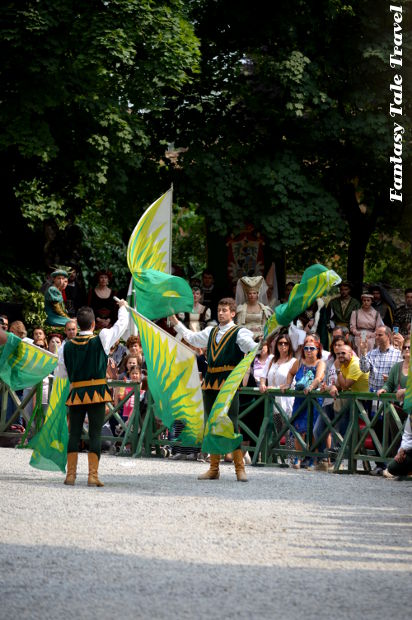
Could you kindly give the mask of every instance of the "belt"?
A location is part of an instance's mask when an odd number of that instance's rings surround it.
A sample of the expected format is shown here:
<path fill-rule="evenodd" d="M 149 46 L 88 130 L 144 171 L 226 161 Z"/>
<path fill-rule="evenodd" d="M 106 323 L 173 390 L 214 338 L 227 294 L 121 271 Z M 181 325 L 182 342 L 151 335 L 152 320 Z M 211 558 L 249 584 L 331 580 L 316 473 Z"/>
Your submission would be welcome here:
<path fill-rule="evenodd" d="M 213 367 L 208 367 L 207 369 L 207 373 L 219 373 L 228 371 L 232 371 L 235 367 L 236 366 L 225 365 L 227 366 Z"/>
<path fill-rule="evenodd" d="M 76 388 L 92 386 L 99 385 L 104 385 L 108 382 L 107 381 L 104 377 L 104 379 L 93 379 L 84 381 L 72 382 L 71 385 L 72 388 Z"/>

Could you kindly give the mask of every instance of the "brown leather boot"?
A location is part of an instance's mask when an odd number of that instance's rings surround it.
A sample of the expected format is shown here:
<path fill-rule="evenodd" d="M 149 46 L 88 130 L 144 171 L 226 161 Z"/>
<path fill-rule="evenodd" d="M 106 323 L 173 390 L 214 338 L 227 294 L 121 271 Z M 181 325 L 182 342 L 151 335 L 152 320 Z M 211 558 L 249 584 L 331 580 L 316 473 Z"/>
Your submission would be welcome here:
<path fill-rule="evenodd" d="M 233 458 L 235 466 L 235 470 L 238 481 L 247 482 L 248 480 L 246 475 L 242 450 L 238 449 L 233 452 Z"/>
<path fill-rule="evenodd" d="M 88 486 L 104 487 L 104 484 L 98 479 L 98 471 L 99 459 L 96 453 L 89 452 L 88 455 L 89 472 L 88 479 Z"/>
<path fill-rule="evenodd" d="M 198 476 L 198 480 L 206 480 L 219 479 L 220 475 L 219 468 L 220 454 L 216 455 L 217 454 L 210 454 L 210 465 L 209 469 L 205 473 Z"/>
<path fill-rule="evenodd" d="M 77 467 L 78 457 L 78 452 L 67 453 L 67 470 L 66 477 L 64 483 L 65 485 L 69 485 L 73 486 L 75 484 Z"/>

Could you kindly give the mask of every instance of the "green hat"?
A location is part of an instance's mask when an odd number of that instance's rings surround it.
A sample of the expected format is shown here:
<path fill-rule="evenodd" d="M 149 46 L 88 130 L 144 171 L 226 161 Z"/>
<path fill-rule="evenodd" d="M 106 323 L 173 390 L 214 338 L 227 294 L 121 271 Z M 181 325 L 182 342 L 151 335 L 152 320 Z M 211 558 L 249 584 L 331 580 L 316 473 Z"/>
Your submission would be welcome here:
<path fill-rule="evenodd" d="M 62 269 L 56 269 L 51 275 L 52 278 L 54 278 L 58 276 L 61 276 L 68 277 L 68 272 Z"/>

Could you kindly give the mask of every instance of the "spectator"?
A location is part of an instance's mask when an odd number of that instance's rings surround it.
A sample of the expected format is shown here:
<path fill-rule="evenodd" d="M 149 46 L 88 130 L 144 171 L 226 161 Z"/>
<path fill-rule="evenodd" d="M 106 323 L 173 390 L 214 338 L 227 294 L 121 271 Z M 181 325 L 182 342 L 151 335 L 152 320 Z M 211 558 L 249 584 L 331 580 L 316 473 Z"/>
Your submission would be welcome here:
<path fill-rule="evenodd" d="M 39 326 L 37 326 L 33 328 L 32 337 L 33 335 L 33 344 L 40 346 L 38 343 L 40 342 L 38 341 L 47 342 L 47 337 L 45 332 L 43 328 Z"/>
<path fill-rule="evenodd" d="M 119 370 L 119 374 L 118 378 L 121 380 L 127 378 L 128 374 L 133 367 L 137 367 L 141 368 L 141 356 L 131 353 L 125 357 Z"/>
<path fill-rule="evenodd" d="M 355 337 L 355 349 L 358 353 L 360 350 L 360 343 L 362 339 L 367 343 L 368 351 L 373 350 L 375 343 L 375 333 L 377 328 L 384 325 L 384 324 L 380 315 L 377 311 L 371 307 L 372 305 L 373 296 L 369 293 L 364 292 L 361 296 L 362 305 L 360 309 L 357 309 L 352 312 L 350 320 L 350 331 Z"/>
<path fill-rule="evenodd" d="M 193 305 L 192 312 L 189 313 L 179 314 L 179 319 L 182 320 L 183 324 L 192 331 L 198 332 L 205 328 L 211 318 L 211 309 L 201 303 L 202 301 L 202 292 L 199 286 L 192 286 L 193 300 Z"/>
<path fill-rule="evenodd" d="M 263 336 L 264 325 L 273 312 L 271 308 L 263 304 L 259 299 L 265 295 L 267 286 L 263 276 L 256 276 L 252 277 L 244 276 L 238 280 L 236 295 L 237 311 L 235 321 L 236 324 L 251 331 L 256 339 L 261 339 Z"/>
<path fill-rule="evenodd" d="M 405 303 L 397 308 L 395 312 L 394 317 L 393 325 L 398 327 L 401 334 L 405 337 L 408 335 L 408 331 L 410 327 L 412 319 L 412 288 L 407 288 L 405 291 Z"/>
<path fill-rule="evenodd" d="M 338 376 L 337 371 L 340 367 L 340 363 L 337 358 L 337 352 L 346 345 L 345 338 L 341 335 L 336 335 L 332 341 L 330 349 L 330 355 L 326 361 L 325 370 L 325 375 L 324 380 L 321 386 L 321 391 L 328 391 L 337 384 L 337 380 Z M 323 411 L 331 422 L 333 420 L 335 411 L 335 398 L 327 398 L 323 400 Z M 319 416 L 314 427 L 314 435 L 316 439 L 322 434 L 325 428 L 325 422 L 323 417 Z M 329 471 L 331 464 L 329 459 L 320 459 L 314 469 L 320 471 Z M 324 448 L 330 450 L 332 446 L 332 440 L 331 433 L 328 433 L 324 441 L 321 445 L 322 452 Z M 345 328 L 336 328 L 340 330 Z"/>
<path fill-rule="evenodd" d="M 286 383 L 280 386 L 283 390 L 290 388 L 295 377 L 295 390 L 300 391 L 304 391 L 305 395 L 315 389 L 318 389 L 324 378 L 325 368 L 325 363 L 322 359 L 322 346 L 320 342 L 313 339 L 313 335 L 306 337 L 304 342 L 301 361 L 296 360 L 288 374 Z M 294 420 L 293 424 L 296 429 L 301 435 L 304 440 L 306 437 L 308 422 L 308 413 L 307 408 L 303 408 Z M 296 397 L 293 405 L 292 416 L 296 413 L 303 403 L 304 397 Z M 300 469 L 301 463 L 300 458 L 295 458 L 292 466 L 296 469 Z M 297 451 L 302 448 L 299 442 L 295 437 L 295 448 Z M 313 469 L 313 459 L 309 459 L 308 468 Z M 313 423 L 316 424 L 317 414 L 314 410 Z M 321 399 L 317 400 L 321 406 Z"/>
<path fill-rule="evenodd" d="M 64 328 L 64 332 L 66 337 L 65 340 L 71 340 L 76 337 L 77 333 L 77 322 L 74 320 L 69 320 L 66 324 Z"/>
<path fill-rule="evenodd" d="M 33 341 L 33 340 L 27 337 L 27 331 L 25 326 L 23 322 L 18 320 L 12 322 L 9 327 L 9 332 L 12 333 L 20 338 L 24 341 L 30 343 L 34 342 Z"/>
<path fill-rule="evenodd" d="M 293 350 L 291 340 L 287 334 L 280 334 L 274 342 L 274 354 L 269 356 L 263 369 L 260 374 L 259 383 L 258 383 L 260 392 L 265 393 L 268 388 L 278 388 L 287 382 L 287 377 L 290 370 L 296 361 Z M 275 399 L 289 418 L 291 417 L 293 405 L 293 397 L 280 396 Z M 274 404 L 273 409 L 274 422 L 277 432 L 282 429 L 283 421 Z M 286 446 L 292 450 L 294 447 L 294 442 L 290 432 L 288 432 L 286 438 Z"/>
<path fill-rule="evenodd" d="M 47 317 L 47 324 L 53 326 L 64 326 L 70 318 L 67 313 L 64 303 L 63 292 L 67 283 L 68 273 L 62 269 L 58 269 L 51 274 L 53 285 L 46 290 L 45 297 L 45 309 Z"/>
<path fill-rule="evenodd" d="M 382 287 L 378 285 L 372 285 L 369 290 L 373 297 L 372 307 L 379 312 L 384 324 L 392 328 L 393 322 L 393 314 L 395 310 L 395 304 L 392 298 L 386 290 Z"/>
<path fill-rule="evenodd" d="M 79 271 L 76 266 L 70 267 L 67 286 L 65 290 L 66 300 L 66 309 L 69 316 L 73 318 L 76 316 L 78 309 L 84 305 L 86 298 L 84 284 Z"/>
<path fill-rule="evenodd" d="M 48 346 L 48 351 L 57 355 L 58 351 L 62 344 L 62 338 L 61 334 L 57 333 L 53 333 L 49 335 Z"/>
<path fill-rule="evenodd" d="M 286 283 L 283 299 L 282 297 L 281 302 L 282 303 L 287 303 L 290 295 L 295 285 L 295 283 L 291 281 L 290 281 Z"/>
<path fill-rule="evenodd" d="M 113 326 L 117 319 L 117 305 L 114 299 L 115 293 L 109 286 L 112 276 L 111 272 L 106 270 L 100 270 L 95 276 L 96 284 L 94 288 L 89 290 L 87 304 L 93 309 L 96 319 L 96 329 L 99 330 L 105 328 L 109 328 Z"/>
<path fill-rule="evenodd" d="M 364 372 L 369 372 L 369 392 L 378 392 L 383 386 L 393 365 L 402 360 L 401 352 L 393 347 L 390 343 L 392 333 L 390 328 L 386 326 L 381 326 L 376 331 L 376 339 L 377 347 L 368 352 L 366 342 L 361 342 L 360 347 L 360 369 Z M 379 420 L 375 424 L 375 431 L 379 439 L 382 440 L 383 428 L 383 420 L 381 415 Z M 383 470 L 380 465 L 376 465 L 372 471 L 372 475 L 381 475 Z M 372 415 L 372 409 L 376 410 L 376 405 L 369 402 L 367 404 L 370 415 Z"/>
<path fill-rule="evenodd" d="M 209 269 L 205 269 L 202 273 L 202 280 L 200 286 L 202 294 L 202 303 L 211 310 L 211 321 L 214 321 L 217 325 L 217 309 L 218 303 L 221 297 L 224 296 L 225 292 L 217 287 L 215 283 L 215 279 L 213 273 Z"/>
<path fill-rule="evenodd" d="M 360 307 L 359 301 L 351 297 L 351 283 L 347 281 L 342 281 L 339 287 L 340 291 L 340 296 L 334 298 L 329 302 L 328 309 L 329 320 L 331 328 L 338 326 L 343 326 L 349 329 L 349 326 L 352 312 Z"/>
<path fill-rule="evenodd" d="M 0 317 L 0 328 L 4 330 L 4 331 L 8 331 L 9 325 L 9 323 L 7 315 L 1 314 Z"/>
<path fill-rule="evenodd" d="M 407 417 L 403 433 L 400 447 L 394 459 L 388 464 L 387 469 L 383 471 L 384 478 L 392 478 L 396 476 L 410 476 L 412 472 L 412 440 L 411 417 L 404 412 L 404 416 Z M 392 369 L 382 391 L 393 391 L 397 388 L 396 396 L 399 402 L 403 402 L 405 396 L 408 372 L 410 361 L 410 338 L 403 343 L 403 362 L 395 365 Z"/>

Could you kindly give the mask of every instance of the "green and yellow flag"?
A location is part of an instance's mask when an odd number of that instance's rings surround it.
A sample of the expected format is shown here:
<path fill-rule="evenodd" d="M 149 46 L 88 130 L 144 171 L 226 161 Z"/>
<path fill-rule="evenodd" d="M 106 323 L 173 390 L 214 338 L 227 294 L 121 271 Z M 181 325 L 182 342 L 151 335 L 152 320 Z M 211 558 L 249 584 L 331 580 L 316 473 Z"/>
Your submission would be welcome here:
<path fill-rule="evenodd" d="M 192 290 L 187 281 L 179 277 L 151 269 L 145 269 L 138 272 L 133 272 L 133 280 L 137 311 L 148 319 L 157 319 L 181 312 L 190 312 L 193 307 L 193 295 Z"/>
<path fill-rule="evenodd" d="M 175 421 L 179 420 L 184 423 L 184 428 L 178 438 L 182 445 L 193 447 L 200 446 L 203 438 L 204 420 L 204 414 L 202 393 L 196 359 L 194 352 L 158 326 L 151 322 L 134 310 L 130 309 L 138 328 L 146 363 L 149 389 L 157 408 L 157 412 L 163 423 L 170 428 Z"/>
<path fill-rule="evenodd" d="M 172 207 L 172 189 L 170 189 L 147 209 L 136 226 L 130 238 L 127 251 L 127 259 L 129 268 L 132 274 L 133 287 L 129 292 L 128 299 L 135 299 L 134 305 L 129 304 L 148 319 L 157 319 L 181 312 L 191 312 L 193 305 L 193 295 L 189 284 L 181 278 L 170 275 L 171 267 L 171 229 Z"/>
<path fill-rule="evenodd" d="M 212 454 L 226 454 L 239 448 L 243 438 L 241 434 L 235 433 L 233 424 L 228 415 L 229 409 L 234 396 L 247 370 L 253 361 L 259 348 L 258 344 L 255 349 L 248 353 L 245 357 L 235 368 L 231 373 L 220 390 L 212 409 L 205 427 L 204 439 L 202 445 L 202 451 Z"/>
<path fill-rule="evenodd" d="M 30 465 L 38 469 L 44 470 L 65 472 L 67 457 L 68 433 L 66 414 L 66 403 L 70 390 L 70 381 L 66 378 L 55 377 L 54 379 L 45 420 L 41 429 L 29 442 L 28 446 L 33 449 Z"/>
<path fill-rule="evenodd" d="M 32 344 L 23 341 L 12 333 L 8 333 L 6 343 L 0 347 L 0 379 L 6 383 L 13 390 L 18 390 L 35 385 L 41 382 L 48 374 L 52 373 L 57 364 L 58 360 L 57 356 L 47 351 Z"/>
<path fill-rule="evenodd" d="M 331 288 L 338 285 L 341 281 L 340 276 L 334 271 L 327 268 L 320 264 L 315 264 L 305 270 L 300 283 L 295 285 L 291 292 L 287 303 L 282 304 L 276 307 L 274 313 L 268 320 L 264 329 L 264 337 L 266 338 L 280 326 L 287 326 L 316 300 L 329 292 Z"/>
<path fill-rule="evenodd" d="M 138 272 L 144 269 L 152 269 L 166 273 L 171 273 L 171 232 L 172 210 L 172 187 L 151 205 L 145 212 L 140 219 L 132 233 L 129 242 L 127 250 L 127 262 L 131 273 Z"/>

